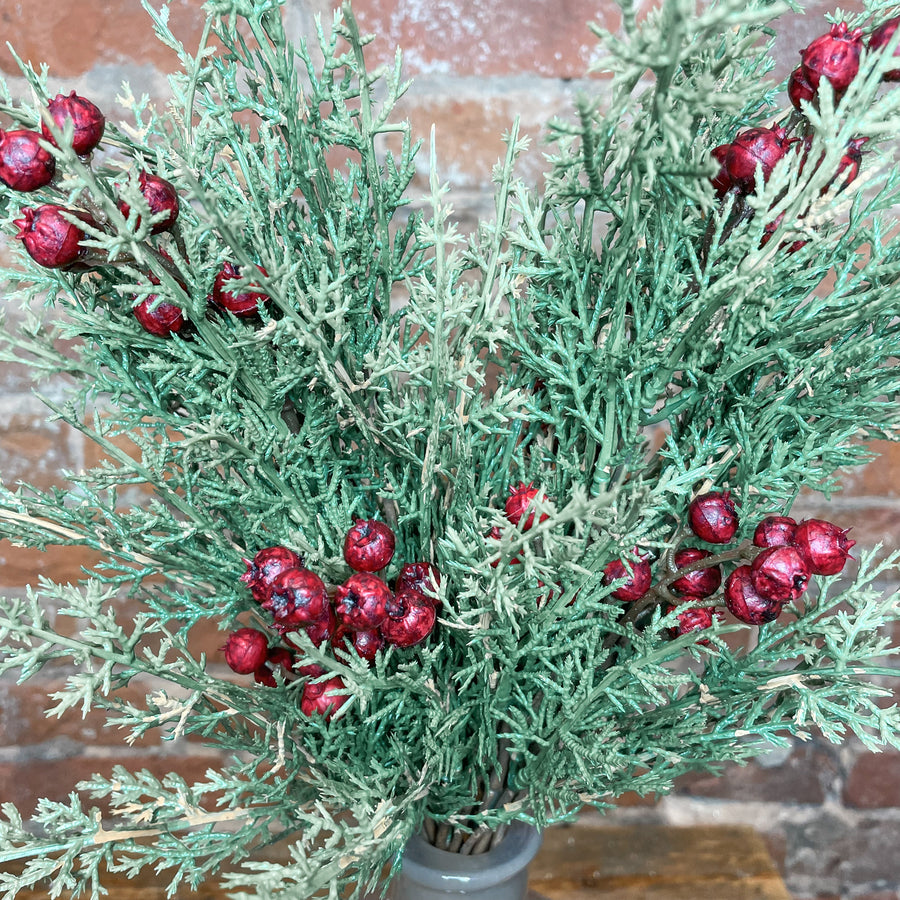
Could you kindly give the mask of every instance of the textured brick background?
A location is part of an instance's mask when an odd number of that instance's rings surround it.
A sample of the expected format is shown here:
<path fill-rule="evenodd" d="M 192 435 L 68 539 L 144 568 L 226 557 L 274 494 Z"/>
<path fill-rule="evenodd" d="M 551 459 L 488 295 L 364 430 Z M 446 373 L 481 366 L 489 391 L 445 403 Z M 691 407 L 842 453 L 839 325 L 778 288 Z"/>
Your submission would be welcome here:
<path fill-rule="evenodd" d="M 582 75 L 593 54 L 593 40 L 582 23 L 591 20 L 615 29 L 619 12 L 609 0 L 358 0 L 355 8 L 363 26 L 383 36 L 369 51 L 372 62 L 390 62 L 396 44 L 405 47 L 407 71 L 416 79 L 400 110 L 426 140 L 434 123 L 442 178 L 453 183 L 453 202 L 464 225 L 490 211 L 490 169 L 504 149 L 499 137 L 518 113 L 524 130 L 539 139 L 542 124 L 552 115 L 568 112 L 579 89 L 603 90 L 602 80 Z M 900 753 L 869 754 L 851 742 L 840 748 L 817 740 L 772 754 L 746 767 L 727 769 L 723 777 L 695 776 L 684 780 L 677 793 L 659 802 L 627 797 L 613 819 L 641 822 L 734 822 L 755 824 L 765 835 L 795 897 L 835 900 L 897 900 L 900 896 Z M 166 744 L 147 739 L 129 750 L 98 715 L 46 720 L 47 695 L 65 680 L 65 670 L 49 670 L 44 678 L 20 686 L 0 679 L 0 801 L 11 800 L 28 810 L 39 796 L 64 797 L 75 780 L 120 763 L 161 773 L 176 767 L 185 778 L 199 777 L 216 756 L 198 743 Z M 25 0 L 0 0 L 1 29 L 24 59 L 49 63 L 54 87 L 90 95 L 114 117 L 125 115 L 114 102 L 122 80 L 160 100 L 166 97 L 165 73 L 176 64 L 174 54 L 156 41 L 138 0 L 66 0 L 39 17 Z M 6 365 L 0 372 L 0 469 L 6 484 L 23 478 L 43 487 L 59 482 L 59 469 L 79 469 L 95 457 L 79 436 L 48 422 L 21 369 Z M 867 469 L 847 474 L 844 490 L 825 514 L 852 525 L 859 544 L 896 543 L 900 528 L 900 448 L 875 445 L 882 456 Z M 78 579 L 85 554 L 64 548 L 41 554 L 0 544 L 0 588 L 10 596 L 41 574 L 61 581 Z M 824 4 L 782 21 L 777 39 L 778 77 L 784 77 L 797 62 L 797 50 L 822 30 Z M 312 35 L 316 13 L 331 21 L 328 0 L 287 0 L 287 26 L 295 36 Z M 172 0 L 172 22 L 187 46 L 197 41 L 202 26 L 198 0 Z M 538 141 L 521 164 L 524 177 L 539 182 L 542 150 Z M 15 94 L 25 90 L 6 48 L 1 49 L 0 66 Z M 196 647 L 214 651 L 221 637 L 211 629 L 195 636 Z M 816 497 L 804 497 L 797 512 L 806 516 L 823 511 Z M 150 682 L 133 687 L 137 696 L 154 687 Z"/>

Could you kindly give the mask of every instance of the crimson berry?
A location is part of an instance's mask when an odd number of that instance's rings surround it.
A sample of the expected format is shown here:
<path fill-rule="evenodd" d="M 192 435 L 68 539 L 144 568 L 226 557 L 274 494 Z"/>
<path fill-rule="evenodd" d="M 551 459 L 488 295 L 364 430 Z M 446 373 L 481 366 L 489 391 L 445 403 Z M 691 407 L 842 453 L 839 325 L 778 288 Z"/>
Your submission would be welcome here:
<path fill-rule="evenodd" d="M 827 187 L 831 187 L 835 181 L 839 182 L 839 189 L 845 188 L 857 177 L 862 159 L 862 147 L 868 141 L 867 137 L 850 139 L 839 163 L 835 177 Z"/>
<path fill-rule="evenodd" d="M 165 217 L 151 226 L 150 233 L 157 234 L 169 230 L 176 222 L 179 212 L 179 201 L 176 189 L 170 182 L 158 176 L 141 171 L 139 178 L 139 188 L 148 205 L 151 215 L 155 216 L 161 213 L 165 213 Z M 127 219 L 131 209 L 129 204 L 123 200 L 119 200 L 117 205 L 123 216 Z M 134 227 L 140 226 L 141 217 L 137 216 Z"/>
<path fill-rule="evenodd" d="M 91 217 L 86 213 L 75 210 L 71 210 L 52 204 L 44 204 L 36 208 L 22 208 L 23 218 L 12 222 L 20 229 L 15 237 L 23 242 L 28 253 L 38 264 L 48 268 L 60 268 L 74 263 L 79 257 L 83 250 L 80 242 L 85 238 L 85 232 L 76 225 L 66 219 L 63 214 L 72 215 L 89 224 L 93 224 Z"/>
<path fill-rule="evenodd" d="M 314 663 L 297 667 L 295 671 L 301 676 L 308 679 L 315 679 L 325 674 L 326 670 L 321 666 Z M 314 693 L 317 689 L 320 694 L 322 690 L 321 683 L 312 686 Z"/>
<path fill-rule="evenodd" d="M 505 511 L 507 519 L 514 525 L 518 524 L 539 493 L 539 489 L 534 487 L 533 481 L 527 485 L 520 481 L 517 485 L 509 487 L 509 494 L 505 503 Z M 523 531 L 530 529 L 534 523 L 535 512 L 533 508 L 522 526 Z M 545 513 L 539 517 L 540 522 L 546 521 L 550 516 Z"/>
<path fill-rule="evenodd" d="M 754 532 L 753 544 L 758 547 L 765 548 L 781 546 L 790 546 L 793 542 L 797 523 L 793 518 L 784 516 L 767 516 L 759 522 Z"/>
<path fill-rule="evenodd" d="M 890 41 L 900 23 L 900 17 L 887 20 L 875 29 L 870 36 L 869 41 L 869 50 L 873 52 L 881 51 Z M 883 74 L 882 79 L 887 82 L 895 82 L 900 81 L 900 68 L 889 70 Z M 900 46 L 894 48 L 893 58 L 900 56 Z"/>
<path fill-rule="evenodd" d="M 843 94 L 858 73 L 860 56 L 862 48 L 862 30 L 859 28 L 849 31 L 846 22 L 831 25 L 829 34 L 820 36 L 813 41 L 801 52 L 802 68 L 807 81 L 813 89 L 818 89 L 821 78 L 827 79 L 837 95 Z"/>
<path fill-rule="evenodd" d="M 669 631 L 673 638 L 696 631 L 701 631 L 711 628 L 714 622 L 718 620 L 719 615 L 714 607 L 678 606 L 680 607 L 668 607 L 668 613 L 677 610 L 677 624 Z M 702 597 L 686 597 L 684 602 L 688 603 L 692 600 L 700 601 Z M 710 643 L 705 639 L 698 642 L 704 644 Z"/>
<path fill-rule="evenodd" d="M 847 538 L 847 531 L 825 520 L 809 519 L 801 522 L 797 527 L 795 535 L 795 546 L 806 561 L 812 573 L 819 575 L 835 575 L 842 571 L 850 555 L 849 552 L 856 542 Z"/>
<path fill-rule="evenodd" d="M 393 557 L 395 548 L 395 537 L 393 531 L 384 523 L 379 521 L 357 519 L 353 527 L 349 529 L 345 537 L 343 548 L 344 559 L 353 570 L 364 572 L 376 572 L 386 567 Z"/>
<path fill-rule="evenodd" d="M 260 305 L 269 301 L 267 295 L 258 291 L 254 291 L 247 287 L 233 291 L 226 290 L 227 282 L 241 279 L 241 271 L 238 265 L 226 261 L 214 280 L 212 295 L 212 301 L 221 308 L 226 310 L 239 317 L 249 317 L 258 313 Z M 257 264 L 257 268 L 264 276 L 268 275 L 266 269 Z"/>
<path fill-rule="evenodd" d="M 760 625 L 775 620 L 782 611 L 783 604 L 779 601 L 762 597 L 755 588 L 752 579 L 750 565 L 742 565 L 735 569 L 725 581 L 724 598 L 726 606 L 734 617 L 747 624 Z"/>
<path fill-rule="evenodd" d="M 710 492 L 696 497 L 690 504 L 688 512 L 690 527 L 699 538 L 710 543 L 722 544 L 730 542 L 737 531 L 739 523 L 734 502 L 731 498 L 730 491 Z"/>
<path fill-rule="evenodd" d="M 780 127 L 771 128 L 759 127 L 740 132 L 728 147 L 725 163 L 727 173 L 734 185 L 746 193 L 753 191 L 756 186 L 756 168 L 761 167 L 763 180 L 767 181 L 775 166 L 784 156 L 794 140 L 788 139 L 785 130 Z"/>
<path fill-rule="evenodd" d="M 387 616 L 381 625 L 381 632 L 387 642 L 401 648 L 411 647 L 423 641 L 433 631 L 436 620 L 436 610 L 431 601 L 418 591 L 408 588 L 404 588 L 398 592 L 387 605 Z"/>
<path fill-rule="evenodd" d="M 611 593 L 612 598 L 622 601 L 634 601 L 639 599 L 649 590 L 652 580 L 650 565 L 645 559 L 628 560 L 628 569 L 622 559 L 616 559 L 607 564 L 604 569 L 603 580 L 603 585 L 609 585 L 625 577 L 626 581 Z"/>
<path fill-rule="evenodd" d="M 306 716 L 322 715 L 326 720 L 330 720 L 334 713 L 342 707 L 349 699 L 344 682 L 338 675 L 319 683 L 307 683 L 304 687 L 300 704 L 301 710 Z"/>
<path fill-rule="evenodd" d="M 239 579 L 249 587 L 254 599 L 262 603 L 270 597 L 272 583 L 279 575 L 288 570 L 302 567 L 303 561 L 297 553 L 283 546 L 277 545 L 259 550 L 254 556 L 252 560 L 244 560 L 248 570 Z"/>
<path fill-rule="evenodd" d="M 693 595 L 699 597 L 706 597 L 715 593 L 721 585 L 722 579 L 721 569 L 717 564 L 688 572 L 682 575 L 670 585 L 676 593 Z M 711 556 L 710 552 L 699 548 L 685 548 L 675 553 L 674 562 L 676 569 L 680 569 L 693 563 Z"/>
<path fill-rule="evenodd" d="M 105 118 L 99 108 L 90 101 L 80 96 L 73 89 L 68 96 L 59 93 L 47 106 L 51 117 L 58 130 L 63 130 L 67 121 L 71 121 L 74 127 L 72 145 L 75 153 L 81 156 L 88 154 L 97 146 L 102 138 L 105 126 Z M 42 125 L 42 133 L 47 141 L 58 147 L 55 139 L 45 121 Z"/>
<path fill-rule="evenodd" d="M 271 648 L 268 652 L 266 663 L 259 668 L 254 673 L 254 677 L 256 682 L 269 687 L 276 687 L 277 683 L 272 670 L 280 666 L 288 672 L 292 671 L 293 661 L 293 656 L 290 651 L 285 648 Z"/>
<path fill-rule="evenodd" d="M 324 583 L 320 577 L 306 568 L 296 567 L 282 572 L 272 582 L 269 597 L 261 604 L 263 608 L 272 613 L 275 627 L 281 631 L 294 631 L 299 626 L 313 625 L 323 619 L 329 606 L 329 600 Z"/>
<path fill-rule="evenodd" d="M 187 321 L 180 307 L 166 301 L 158 301 L 158 295 L 151 294 L 132 307 L 132 311 L 139 323 L 147 332 L 162 337 L 179 333 L 187 326 Z"/>
<path fill-rule="evenodd" d="M 238 674 L 250 674 L 261 668 L 267 660 L 268 652 L 268 638 L 264 633 L 252 628 L 241 628 L 229 634 L 224 647 L 225 660 L 229 667 Z"/>
<path fill-rule="evenodd" d="M 320 647 L 325 643 L 331 641 L 337 626 L 337 620 L 334 611 L 330 604 L 321 619 L 314 623 L 305 627 L 305 632 L 316 647 Z"/>
<path fill-rule="evenodd" d="M 386 583 L 376 576 L 367 572 L 358 572 L 353 575 L 342 585 L 337 588 L 335 595 L 335 612 L 339 621 L 351 630 L 367 630 L 378 628 L 386 616 L 386 606 L 392 596 L 390 589 Z"/>
<path fill-rule="evenodd" d="M 816 96 L 816 90 L 808 80 L 802 66 L 800 66 L 791 73 L 788 84 L 788 92 L 789 98 L 792 104 L 798 111 L 802 111 L 802 102 L 811 102 Z"/>
<path fill-rule="evenodd" d="M 760 247 L 765 247 L 780 227 L 785 217 L 785 213 L 781 213 L 776 219 L 765 226 L 763 236 L 760 241 Z M 790 243 L 782 242 L 779 249 L 785 250 L 789 254 L 795 253 L 809 242 L 805 240 L 797 240 Z"/>
<path fill-rule="evenodd" d="M 756 592 L 766 598 L 782 603 L 796 599 L 806 590 L 810 575 L 809 566 L 799 551 L 792 546 L 779 546 L 765 549 L 757 555 L 751 566 L 751 579 Z"/>
<path fill-rule="evenodd" d="M 28 192 L 36 190 L 50 183 L 55 172 L 55 159 L 40 143 L 41 134 L 30 130 L 0 131 L 0 179 L 11 189 L 21 192 Z"/>
<path fill-rule="evenodd" d="M 730 144 L 726 144 L 715 147 L 710 151 L 713 158 L 720 166 L 718 173 L 711 179 L 717 198 L 722 199 L 729 190 L 734 186 L 728 171 L 726 163 Z"/>
<path fill-rule="evenodd" d="M 340 625 L 335 631 L 331 639 L 332 645 L 337 649 L 346 650 L 348 642 L 359 656 L 369 662 L 374 662 L 377 653 L 384 645 L 384 639 L 380 631 L 376 629 L 357 631 L 352 631 Z"/>
<path fill-rule="evenodd" d="M 440 610 L 442 603 L 437 595 L 441 579 L 439 570 L 429 562 L 415 562 L 403 564 L 396 579 L 394 587 L 396 594 L 407 588 L 420 592 L 429 598 L 435 606 L 436 610 Z M 497 539 L 499 539 L 499 529 L 497 529 Z"/>

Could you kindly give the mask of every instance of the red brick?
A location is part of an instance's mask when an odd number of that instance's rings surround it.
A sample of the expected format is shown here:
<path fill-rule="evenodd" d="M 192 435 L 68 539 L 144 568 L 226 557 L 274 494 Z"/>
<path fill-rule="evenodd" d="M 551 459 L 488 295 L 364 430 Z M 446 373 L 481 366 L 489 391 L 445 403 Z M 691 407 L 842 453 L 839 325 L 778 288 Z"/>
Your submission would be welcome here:
<path fill-rule="evenodd" d="M 367 49 L 367 64 L 391 64 L 398 46 L 403 49 L 407 72 L 486 76 L 533 74 L 557 78 L 581 77 L 596 54 L 597 40 L 587 27 L 589 21 L 613 31 L 620 27 L 620 15 L 614 4 L 603 0 L 481 0 L 477 5 L 464 0 L 359 0 L 353 5 L 361 30 L 379 36 Z"/>
<path fill-rule="evenodd" d="M 843 801 L 847 806 L 868 809 L 900 807 L 900 751 L 888 750 L 881 753 L 862 753 L 856 761 L 847 778 L 843 791 Z"/>
<path fill-rule="evenodd" d="M 59 421 L 47 421 L 46 416 L 13 415 L 5 419 L 0 426 L 0 470 L 6 487 L 14 487 L 20 480 L 29 483 L 41 490 L 65 484 L 60 472 L 64 469 L 73 470 L 81 467 L 80 453 L 81 437 L 66 424 Z"/>
<path fill-rule="evenodd" d="M 871 451 L 878 454 L 877 458 L 867 465 L 845 470 L 841 478 L 842 488 L 841 497 L 849 497 L 870 496 L 879 498 L 900 496 L 900 443 L 885 441 L 872 441 L 868 446 Z"/>
<path fill-rule="evenodd" d="M 0 584 L 6 587 L 21 587 L 28 584 L 37 584 L 38 576 L 44 576 L 58 582 L 76 582 L 85 576 L 82 567 L 94 565 L 101 560 L 100 554 L 86 548 L 77 546 L 49 546 L 45 552 L 30 548 L 13 547 L 8 541 L 0 541 Z"/>
<path fill-rule="evenodd" d="M 53 77 L 73 76 L 87 72 L 95 66 L 105 64 L 150 64 L 169 72 L 178 67 L 176 54 L 156 38 L 150 18 L 138 3 L 128 0 L 67 0 L 38 15 L 29 0 L 0 0 L 0 19 L 6 39 L 10 40 L 20 57 L 37 67 L 42 62 L 48 63 Z M 205 18 L 201 4 L 188 0 L 172 0 L 170 26 L 174 34 L 190 49 L 196 48 Z M 8 72 L 19 73 L 14 61 L 4 45 L 0 57 L 0 68 Z"/>
<path fill-rule="evenodd" d="M 79 781 L 88 779 L 96 773 L 109 778 L 115 765 L 121 765 L 130 771 L 146 769 L 159 779 L 169 772 L 175 772 L 189 784 L 205 780 L 205 773 L 208 768 L 215 768 L 219 760 L 217 756 L 209 754 L 190 756 L 151 756 L 145 754 L 123 752 L 112 758 L 92 758 L 78 757 L 49 760 L 35 759 L 14 763 L 0 763 L 0 796 L 6 802 L 13 802 L 25 817 L 32 814 L 39 799 L 44 798 L 54 801 L 64 801 Z M 85 797 L 85 805 L 96 805 L 100 802 Z"/>

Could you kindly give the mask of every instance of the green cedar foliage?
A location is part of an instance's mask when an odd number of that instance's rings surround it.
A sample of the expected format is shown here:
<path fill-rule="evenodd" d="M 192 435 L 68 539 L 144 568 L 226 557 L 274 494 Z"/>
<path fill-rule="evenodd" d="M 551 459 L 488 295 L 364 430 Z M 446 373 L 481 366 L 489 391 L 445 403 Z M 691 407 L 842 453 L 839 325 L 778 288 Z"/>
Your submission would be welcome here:
<path fill-rule="evenodd" d="M 406 88 L 399 67 L 367 73 L 362 39 L 347 5 L 314 51 L 287 43 L 276 2 L 208 0 L 209 23 L 194 54 L 167 29 L 167 10 L 149 10 L 158 35 L 182 60 L 164 113 L 124 89 L 134 123 L 108 127 L 103 151 L 88 165 L 69 150 L 55 151 L 62 178 L 35 197 L 92 210 L 90 271 L 47 271 L 17 252 L 3 303 L 23 305 L 24 324 L 3 334 L 2 358 L 68 381 L 66 398 L 45 400 L 54 414 L 95 441 L 105 460 L 58 491 L 8 485 L 0 493 L 0 534 L 23 546 L 82 545 L 103 555 L 79 586 L 40 582 L 26 598 L 0 601 L 0 669 L 25 679 L 60 660 L 74 672 L 49 713 L 101 707 L 130 743 L 154 729 L 168 739 L 197 734 L 232 760 L 196 784 L 123 769 L 81 784 L 65 803 L 41 802 L 30 825 L 7 803 L 0 818 L 0 862 L 26 858 L 24 874 L 0 873 L 3 898 L 49 878 L 51 897 L 71 886 L 98 897 L 100 866 L 133 874 L 146 865 L 165 872 L 174 888 L 219 873 L 239 896 L 362 896 L 415 830 L 441 831 L 458 846 L 522 818 L 545 826 L 629 791 L 665 793 L 680 773 L 746 760 L 793 735 L 897 745 L 900 723 L 886 684 L 895 654 L 883 630 L 900 612 L 882 593 L 898 562 L 865 549 L 852 578 L 820 579 L 780 620 L 756 630 L 732 621 L 672 640 L 674 617 L 661 603 L 625 614 L 602 580 L 603 566 L 637 547 L 652 554 L 657 581 L 684 540 L 687 504 L 699 491 L 729 488 L 741 505 L 743 540 L 763 515 L 788 511 L 800 489 L 835 490 L 839 468 L 867 461 L 866 439 L 897 437 L 899 242 L 896 238 L 898 91 L 879 87 L 890 54 L 864 54 L 860 73 L 837 108 L 827 86 L 808 113 L 812 166 L 791 154 L 755 196 L 715 201 L 709 151 L 743 128 L 785 116 L 783 87 L 768 82 L 770 20 L 786 8 L 770 2 L 666 0 L 640 24 L 627 2 L 619 35 L 601 34 L 614 79 L 579 99 L 573 120 L 551 123 L 547 179 L 541 195 L 516 180 L 515 159 L 526 145 L 512 122 L 495 173 L 495 216 L 466 237 L 457 230 L 432 146 L 430 202 L 424 215 L 407 209 L 418 144 L 391 109 Z M 382 651 L 372 667 L 296 637 L 302 661 L 341 675 L 352 698 L 329 723 L 300 713 L 298 679 L 271 688 L 215 677 L 187 648 L 195 623 L 269 625 L 238 579 L 255 550 L 283 542 L 332 585 L 346 578 L 342 538 L 355 517 L 386 519 L 398 533 L 396 561 L 431 560 L 442 573 L 440 626 L 424 646 Z M 255 320 L 209 311 L 207 296 L 223 261 L 240 263 L 271 300 Z M 174 183 L 182 200 L 178 227 L 157 238 L 136 181 L 142 167 Z M 154 337 L 138 326 L 130 307 L 151 294 L 181 307 L 192 326 L 184 336 Z M 544 519 L 528 530 L 511 526 L 502 511 L 510 484 L 535 482 Z M 39 103 L 19 104 L 2 88 L 2 111 L 24 127 L 38 126 L 48 74 L 22 67 Z M 869 136 L 862 172 L 850 189 L 831 183 L 848 139 Z M 116 692 L 142 674 L 171 684 L 135 706 Z M 252 861 L 249 854 L 288 837 L 288 864 Z M 864 16 L 835 16 L 871 28 L 892 10 L 874 1 Z M 6 234 L 23 200 L 7 191 L 0 201 Z M 137 596 L 145 612 L 125 622 L 123 596 Z M 127 220 L 115 205 L 121 195 L 135 211 Z"/>

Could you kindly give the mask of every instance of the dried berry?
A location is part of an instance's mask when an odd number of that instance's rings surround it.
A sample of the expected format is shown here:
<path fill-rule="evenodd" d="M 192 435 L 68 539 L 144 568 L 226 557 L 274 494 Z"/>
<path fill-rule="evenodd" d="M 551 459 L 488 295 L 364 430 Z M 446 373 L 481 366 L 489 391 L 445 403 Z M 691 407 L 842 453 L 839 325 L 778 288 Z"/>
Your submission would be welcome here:
<path fill-rule="evenodd" d="M 900 18 L 893 18 L 887 20 L 875 29 L 869 37 L 869 50 L 874 53 L 883 50 L 891 40 L 900 22 Z M 882 77 L 885 82 L 895 82 L 900 81 L 900 68 L 886 71 Z M 893 53 L 893 58 L 900 56 L 900 46 L 896 46 Z"/>
<path fill-rule="evenodd" d="M 358 572 L 351 576 L 344 584 L 337 588 L 335 595 L 335 612 L 340 623 L 352 630 L 368 630 L 378 628 L 386 616 L 386 606 L 392 596 L 390 589 L 387 584 L 375 575 L 365 572 Z"/>
<path fill-rule="evenodd" d="M 249 588 L 254 598 L 261 603 L 269 598 L 274 580 L 281 574 L 290 569 L 302 567 L 303 562 L 300 556 L 293 551 L 283 546 L 277 545 L 259 550 L 254 556 L 252 560 L 244 560 L 248 570 L 240 578 Z"/>
<path fill-rule="evenodd" d="M 344 682 L 339 676 L 334 676 L 325 681 L 317 683 L 307 683 L 303 690 L 300 704 L 301 710 L 306 716 L 322 715 L 326 720 L 330 720 L 334 713 L 342 707 L 349 699 Z"/>
<path fill-rule="evenodd" d="M 337 626 L 337 620 L 333 609 L 330 604 L 321 619 L 314 623 L 305 627 L 305 632 L 316 647 L 320 647 L 327 642 L 331 641 Z"/>
<path fill-rule="evenodd" d="M 222 309 L 226 310 L 239 317 L 249 317 L 257 314 L 261 305 L 267 303 L 269 299 L 267 295 L 258 291 L 250 290 L 253 286 L 240 289 L 228 290 L 228 282 L 238 280 L 242 277 L 240 267 L 230 262 L 225 262 L 214 280 L 212 295 L 212 302 Z M 266 269 L 257 264 L 257 268 L 264 276 L 268 275 Z"/>
<path fill-rule="evenodd" d="M 296 631 L 299 627 L 313 625 L 324 619 L 330 602 L 322 578 L 304 567 L 295 567 L 282 572 L 272 582 L 269 597 L 260 605 L 272 614 L 275 628 L 281 631 Z"/>
<path fill-rule="evenodd" d="M 394 592 L 398 593 L 407 588 L 417 591 L 425 595 L 434 603 L 436 610 L 440 610 L 442 604 L 438 596 L 438 587 L 441 582 L 440 572 L 435 566 L 428 562 L 407 563 L 402 566 L 395 582 Z M 500 538 L 499 529 L 491 529 L 497 531 L 496 538 Z"/>
<path fill-rule="evenodd" d="M 689 605 L 692 600 L 699 602 L 704 598 L 698 597 L 691 598 L 687 596 L 683 606 L 667 608 L 669 613 L 677 610 L 677 625 L 669 631 L 673 638 L 686 634 L 711 628 L 714 622 L 719 620 L 721 614 L 713 607 L 701 607 Z M 705 638 L 697 642 L 706 645 L 710 643 Z"/>
<path fill-rule="evenodd" d="M 345 537 L 343 548 L 344 559 L 353 570 L 364 572 L 376 572 L 386 567 L 393 557 L 395 548 L 395 537 L 393 531 L 384 523 L 379 521 L 357 519 L 353 527 L 349 529 Z"/>
<path fill-rule="evenodd" d="M 66 219 L 65 215 L 74 216 L 89 224 L 94 224 L 89 214 L 80 211 L 67 209 L 53 204 L 44 204 L 36 208 L 24 208 L 20 211 L 24 217 L 13 222 L 19 229 L 15 237 L 23 242 L 28 253 L 38 264 L 48 268 L 61 268 L 76 262 L 83 251 L 80 243 L 85 237 L 85 232 L 76 225 Z"/>
<path fill-rule="evenodd" d="M 711 492 L 698 496 L 690 504 L 688 513 L 690 527 L 699 538 L 710 543 L 722 544 L 730 542 L 736 534 L 739 524 L 735 506 L 728 491 L 722 492 Z"/>
<path fill-rule="evenodd" d="M 140 324 L 147 332 L 162 337 L 179 333 L 187 326 L 187 321 L 180 307 L 166 301 L 158 301 L 158 295 L 151 294 L 132 307 L 132 311 Z"/>
<path fill-rule="evenodd" d="M 360 631 L 352 631 L 342 626 L 336 629 L 331 639 L 332 645 L 338 650 L 347 650 L 348 645 L 353 648 L 356 654 L 369 662 L 374 662 L 377 653 L 384 645 L 384 639 L 380 631 L 375 629 Z"/>
<path fill-rule="evenodd" d="M 822 77 L 829 81 L 835 93 L 839 96 L 844 93 L 858 73 L 862 42 L 862 30 L 858 28 L 848 32 L 848 25 L 842 22 L 831 26 L 829 34 L 820 36 L 813 41 L 801 52 L 802 68 L 807 81 L 813 89 L 818 89 Z"/>
<path fill-rule="evenodd" d="M 603 585 L 609 585 L 623 577 L 627 580 L 610 594 L 615 599 L 628 602 L 638 600 L 649 590 L 652 580 L 650 565 L 646 560 L 641 558 L 630 560 L 626 563 L 620 559 L 613 560 L 604 567 Z"/>
<path fill-rule="evenodd" d="M 850 555 L 849 552 L 856 542 L 846 537 L 848 532 L 825 520 L 809 519 L 801 522 L 797 527 L 795 535 L 795 546 L 807 563 L 811 572 L 818 575 L 835 575 L 842 571 Z"/>
<path fill-rule="evenodd" d="M 105 118 L 99 108 L 90 101 L 80 96 L 73 89 L 68 96 L 59 94 L 49 102 L 48 111 L 58 130 L 63 131 L 66 121 L 72 121 L 73 127 L 72 147 L 77 155 L 85 155 L 91 152 L 99 143 L 103 136 L 105 125 Z M 45 121 L 42 125 L 42 133 L 46 140 L 55 146 L 59 146 Z"/>
<path fill-rule="evenodd" d="M 176 222 L 179 212 L 179 201 L 176 189 L 170 182 L 158 176 L 141 172 L 139 179 L 139 188 L 148 205 L 151 215 L 164 214 L 164 218 L 151 225 L 150 234 L 157 234 L 169 230 Z M 123 216 L 128 218 L 131 208 L 124 200 L 119 200 L 117 205 Z M 136 230 L 141 223 L 141 217 L 137 216 L 134 226 Z"/>
<path fill-rule="evenodd" d="M 677 593 L 699 597 L 706 597 L 715 593 L 721 585 L 722 579 L 721 569 L 717 564 L 693 570 L 682 575 L 671 584 L 671 589 Z M 684 548 L 674 554 L 674 563 L 677 570 L 711 556 L 710 552 L 699 548 Z"/>
<path fill-rule="evenodd" d="M 241 628 L 229 634 L 223 649 L 227 665 L 238 674 L 250 674 L 261 668 L 267 660 L 268 652 L 268 638 L 264 633 L 252 628 Z"/>
<path fill-rule="evenodd" d="M 750 565 L 742 565 L 734 570 L 725 581 L 724 597 L 726 606 L 734 617 L 747 624 L 760 625 L 775 620 L 782 611 L 783 603 L 762 597 L 756 590 L 753 584 Z"/>
<path fill-rule="evenodd" d="M 55 161 L 52 155 L 40 145 L 41 134 L 30 130 L 0 131 L 0 179 L 11 189 L 21 192 L 30 192 L 45 186 L 52 180 L 55 170 Z"/>
<path fill-rule="evenodd" d="M 754 532 L 753 542 L 755 546 L 763 548 L 792 545 L 797 524 L 793 518 L 784 516 L 767 516 L 759 522 Z"/>
<path fill-rule="evenodd" d="M 751 566 L 751 577 L 755 590 L 760 596 L 782 603 L 797 599 L 807 588 L 810 575 L 809 565 L 799 551 L 792 546 L 780 546 L 765 549 L 757 555 Z"/>
<path fill-rule="evenodd" d="M 291 652 L 285 648 L 278 647 L 269 649 L 265 664 L 254 672 L 255 681 L 269 687 L 277 687 L 277 682 L 272 671 L 280 666 L 287 672 L 291 672 L 294 660 Z"/>
<path fill-rule="evenodd" d="M 711 152 L 711 156 L 720 166 L 718 174 L 711 179 L 717 198 L 722 199 L 729 190 L 734 186 L 726 164 L 730 144 L 726 144 L 715 147 Z"/>
<path fill-rule="evenodd" d="M 527 485 L 520 481 L 517 485 L 509 487 L 509 494 L 505 503 L 505 511 L 507 519 L 514 525 L 518 525 L 530 507 L 531 511 L 527 516 L 522 526 L 523 531 L 530 529 L 534 525 L 535 512 L 533 505 L 540 491 L 534 487 L 533 481 Z M 550 516 L 544 512 L 539 518 L 540 522 L 546 521 Z"/>
<path fill-rule="evenodd" d="M 771 128 L 759 127 L 740 132 L 731 144 L 725 157 L 725 166 L 727 173 L 733 184 L 745 193 L 752 192 L 756 186 L 756 172 L 761 167 L 763 180 L 767 181 L 775 166 L 785 155 L 794 140 L 788 139 L 785 130 L 780 127 Z"/>
<path fill-rule="evenodd" d="M 792 104 L 798 111 L 802 111 L 802 102 L 812 102 L 816 96 L 816 90 L 808 80 L 802 66 L 800 66 L 791 73 L 788 84 L 788 92 L 789 98 Z"/>
<path fill-rule="evenodd" d="M 436 618 L 435 608 L 429 599 L 417 591 L 409 588 L 404 588 L 395 595 L 387 605 L 387 616 L 381 625 L 381 632 L 387 642 L 397 647 L 406 648 L 416 645 L 425 639 L 434 629 Z"/>

